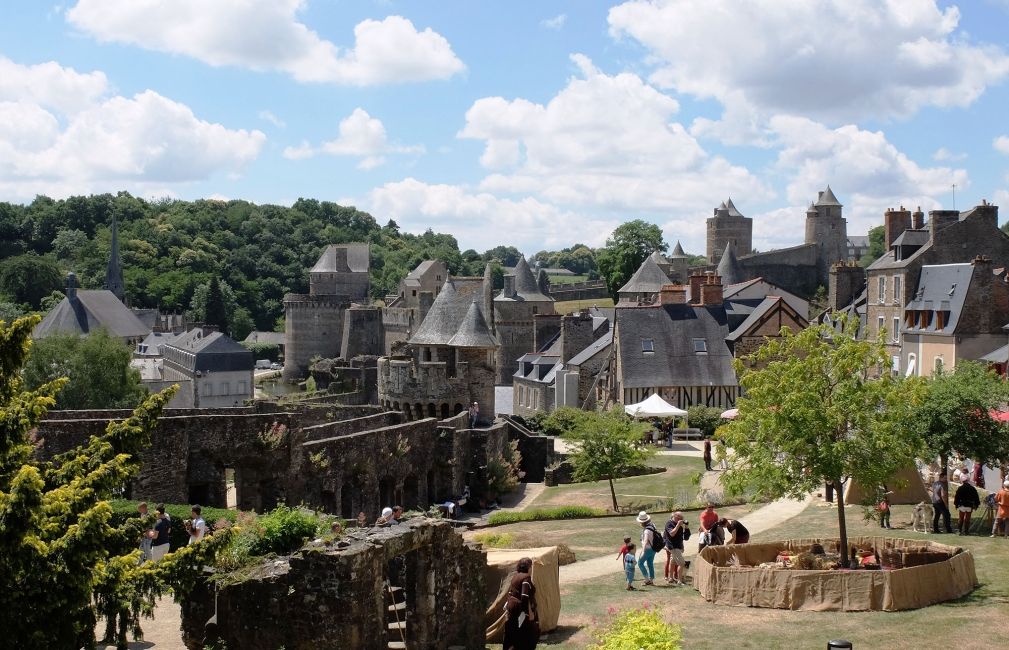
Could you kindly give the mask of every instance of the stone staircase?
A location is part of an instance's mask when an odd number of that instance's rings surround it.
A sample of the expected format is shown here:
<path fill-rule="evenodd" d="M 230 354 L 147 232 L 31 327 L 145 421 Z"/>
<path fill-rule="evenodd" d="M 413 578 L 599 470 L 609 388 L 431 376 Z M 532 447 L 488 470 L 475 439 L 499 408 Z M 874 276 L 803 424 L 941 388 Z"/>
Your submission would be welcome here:
<path fill-rule="evenodd" d="M 408 646 L 406 642 L 406 594 L 405 589 L 386 583 L 388 601 L 386 618 L 388 634 L 388 638 L 397 640 L 390 640 L 386 646 L 390 649 L 407 650 Z"/>

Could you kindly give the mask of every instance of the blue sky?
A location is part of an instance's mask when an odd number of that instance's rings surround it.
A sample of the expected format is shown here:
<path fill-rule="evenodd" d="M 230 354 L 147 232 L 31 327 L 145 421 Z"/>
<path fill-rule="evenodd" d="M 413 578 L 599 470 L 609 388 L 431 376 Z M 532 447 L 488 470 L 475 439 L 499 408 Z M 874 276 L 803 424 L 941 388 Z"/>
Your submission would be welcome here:
<path fill-rule="evenodd" d="M 629 0 L 625 2 L 429 2 L 302 0 L 75 0 L 63 4 L 7 0 L 0 9 L 0 199 L 25 203 L 40 192 L 53 196 L 126 190 L 145 197 L 233 198 L 288 204 L 301 196 L 350 203 L 412 231 L 453 232 L 463 248 L 511 244 L 528 253 L 582 242 L 598 246 L 619 222 L 639 217 L 661 225 L 670 243 L 681 239 L 688 251 L 703 252 L 704 220 L 728 195 L 754 222 L 755 245 L 762 250 L 799 243 L 805 207 L 828 182 L 844 205 L 850 234 L 863 234 L 891 206 L 951 207 L 954 182 L 959 209 L 987 199 L 1009 207 L 1009 1 L 855 0 Z"/>

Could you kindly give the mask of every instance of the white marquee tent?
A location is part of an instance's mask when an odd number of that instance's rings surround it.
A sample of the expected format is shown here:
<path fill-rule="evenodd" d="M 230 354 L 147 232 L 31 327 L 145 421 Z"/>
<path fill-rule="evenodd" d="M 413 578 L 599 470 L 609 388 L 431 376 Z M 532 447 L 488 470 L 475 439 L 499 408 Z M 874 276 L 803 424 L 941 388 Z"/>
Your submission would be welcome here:
<path fill-rule="evenodd" d="M 653 394 L 641 402 L 635 404 L 625 405 L 624 409 L 626 414 L 636 418 L 669 417 L 682 417 L 687 415 L 687 411 L 678 408 L 670 404 L 664 400 L 657 394 Z"/>

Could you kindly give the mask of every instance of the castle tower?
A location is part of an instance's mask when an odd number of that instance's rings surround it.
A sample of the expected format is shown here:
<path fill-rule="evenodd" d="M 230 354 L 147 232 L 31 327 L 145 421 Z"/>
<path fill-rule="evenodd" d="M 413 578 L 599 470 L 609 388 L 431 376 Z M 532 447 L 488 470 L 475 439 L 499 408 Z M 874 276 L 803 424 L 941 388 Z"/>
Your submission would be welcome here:
<path fill-rule="evenodd" d="M 555 314 L 554 300 L 542 291 L 523 255 L 518 262 L 512 274 L 505 276 L 505 287 L 499 295 L 494 298 L 494 327 L 501 345 L 497 352 L 498 385 L 512 385 L 512 377 L 518 368 L 518 358 L 527 353 L 532 352 L 534 325 L 534 317 L 539 314 Z"/>
<path fill-rule="evenodd" d="M 736 284 L 747 280 L 746 274 L 735 255 L 732 241 L 727 244 L 717 267 L 717 273 L 721 277 L 723 285 L 727 285 Z"/>
<path fill-rule="evenodd" d="M 752 251 L 752 219 L 746 217 L 737 210 L 730 197 L 714 210 L 714 217 L 707 219 L 707 246 L 706 255 L 709 264 L 717 264 L 728 243 L 732 243 L 737 254 L 741 256 L 749 255 Z"/>
<path fill-rule="evenodd" d="M 687 284 L 689 275 L 689 256 L 686 255 L 679 241 L 678 240 L 669 258 L 667 274 L 673 284 Z"/>
<path fill-rule="evenodd" d="M 125 304 L 125 285 L 121 266 L 118 239 L 118 234 L 117 219 L 114 212 L 111 229 L 111 244 L 110 257 L 108 262 L 104 288 L 113 293 L 119 300 Z"/>
<path fill-rule="evenodd" d="M 820 285 L 828 288 L 830 269 L 833 263 L 847 260 L 847 245 L 846 222 L 843 216 L 843 208 L 829 186 L 823 191 L 819 192 L 817 201 L 806 210 L 805 244 L 817 244 L 817 280 Z"/>

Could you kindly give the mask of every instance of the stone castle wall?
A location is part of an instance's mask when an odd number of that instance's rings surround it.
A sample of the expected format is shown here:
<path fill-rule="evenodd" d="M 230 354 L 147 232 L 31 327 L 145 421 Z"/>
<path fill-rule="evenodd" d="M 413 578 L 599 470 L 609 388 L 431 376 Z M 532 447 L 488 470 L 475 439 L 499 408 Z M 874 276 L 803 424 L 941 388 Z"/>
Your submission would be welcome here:
<path fill-rule="evenodd" d="M 389 410 L 402 411 L 408 418 L 431 417 L 447 418 L 466 410 L 473 401 L 480 403 L 481 419 L 493 418 L 495 377 L 494 370 L 487 357 L 492 353 L 485 350 L 472 350 L 460 349 L 461 361 L 451 365 L 444 361 L 420 361 L 410 357 L 384 357 L 378 360 L 378 391 L 380 404 Z"/>
<path fill-rule="evenodd" d="M 349 306 L 347 296 L 314 296 L 287 294 L 284 299 L 285 315 L 285 363 L 282 376 L 286 382 L 307 377 L 309 364 L 314 357 L 325 358 L 335 358 L 341 356 L 341 345 L 343 333 L 344 313 Z"/>
<path fill-rule="evenodd" d="M 549 294 L 555 301 L 592 300 L 602 300 L 610 297 L 604 280 L 592 280 L 588 281 L 571 283 L 552 283 L 549 287 Z"/>
<path fill-rule="evenodd" d="M 494 301 L 496 333 L 501 344 L 497 351 L 497 385 L 511 385 L 514 375 L 518 368 L 518 358 L 527 353 L 534 352 L 533 347 L 534 317 L 538 314 L 554 314 L 554 302 Z"/>
<path fill-rule="evenodd" d="M 737 257 L 747 255 L 752 251 L 752 219 L 744 217 L 721 216 L 708 218 L 706 222 L 707 233 L 706 246 L 706 256 L 709 264 L 717 264 L 721 258 L 727 245 L 731 240 Z"/>

